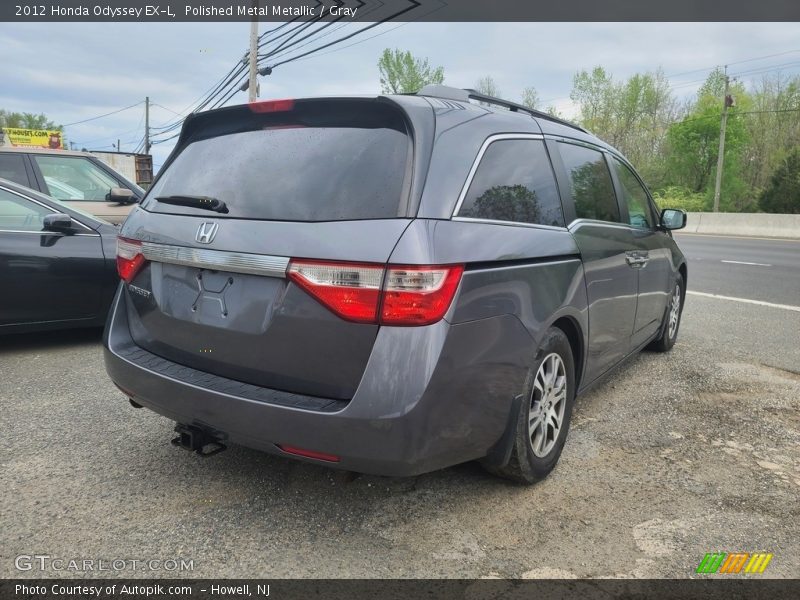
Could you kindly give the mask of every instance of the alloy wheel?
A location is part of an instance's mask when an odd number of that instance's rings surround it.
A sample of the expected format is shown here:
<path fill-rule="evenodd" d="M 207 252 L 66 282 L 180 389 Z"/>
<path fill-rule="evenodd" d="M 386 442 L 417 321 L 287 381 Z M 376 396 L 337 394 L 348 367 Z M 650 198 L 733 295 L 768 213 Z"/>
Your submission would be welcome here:
<path fill-rule="evenodd" d="M 564 419 L 565 410 L 567 402 L 567 381 L 565 365 L 561 357 L 554 352 L 545 357 L 539 367 L 534 381 L 529 414 L 529 426 L 528 431 L 534 455 L 541 458 L 547 456 L 556 444 Z"/>
<path fill-rule="evenodd" d="M 668 335 L 670 340 L 674 338 L 677 332 L 678 324 L 680 315 L 681 295 L 681 289 L 679 284 L 676 284 L 672 299 L 669 316 L 668 329 Z"/>

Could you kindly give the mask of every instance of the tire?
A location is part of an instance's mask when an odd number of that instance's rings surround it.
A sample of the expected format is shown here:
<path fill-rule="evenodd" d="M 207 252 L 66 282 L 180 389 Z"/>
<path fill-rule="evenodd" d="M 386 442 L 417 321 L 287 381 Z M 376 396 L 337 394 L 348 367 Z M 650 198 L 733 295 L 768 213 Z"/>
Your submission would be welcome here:
<path fill-rule="evenodd" d="M 676 277 L 676 281 L 671 293 L 669 302 L 665 312 L 664 319 L 662 324 L 660 337 L 654 340 L 647 348 L 659 352 L 666 352 L 672 349 L 677 339 L 682 313 L 685 295 L 685 284 L 682 276 L 679 272 Z"/>
<path fill-rule="evenodd" d="M 569 341 L 561 329 L 552 327 L 546 333 L 528 375 L 523 393 L 523 402 L 520 409 L 510 458 L 507 464 L 501 467 L 484 465 L 486 469 L 494 474 L 520 483 L 531 484 L 543 479 L 552 471 L 559 459 L 567 436 L 576 392 L 574 359 Z M 557 416 L 561 415 L 556 436 L 551 415 Z M 549 377 L 554 371 L 557 375 L 553 386 Z M 537 408 L 548 411 L 543 420 Z"/>

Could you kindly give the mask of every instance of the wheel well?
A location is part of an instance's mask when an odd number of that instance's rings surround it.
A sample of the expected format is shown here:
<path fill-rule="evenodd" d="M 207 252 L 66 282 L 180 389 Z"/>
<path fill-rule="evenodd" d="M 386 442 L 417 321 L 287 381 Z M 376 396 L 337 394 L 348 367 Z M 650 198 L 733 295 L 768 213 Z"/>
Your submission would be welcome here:
<path fill-rule="evenodd" d="M 685 288 L 688 284 L 688 277 L 686 263 L 681 263 L 681 264 L 678 269 L 683 278 Z"/>
<path fill-rule="evenodd" d="M 576 387 L 580 387 L 580 382 L 583 365 L 583 339 L 581 330 L 577 323 L 570 317 L 562 317 L 554 322 L 552 326 L 561 329 L 567 337 L 571 347 L 575 368 Z"/>

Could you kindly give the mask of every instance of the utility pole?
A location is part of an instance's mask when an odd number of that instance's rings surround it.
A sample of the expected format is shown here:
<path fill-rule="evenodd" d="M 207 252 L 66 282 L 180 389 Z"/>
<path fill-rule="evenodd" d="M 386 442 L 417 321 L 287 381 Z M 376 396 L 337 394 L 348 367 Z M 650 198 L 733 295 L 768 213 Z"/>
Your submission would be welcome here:
<path fill-rule="evenodd" d="M 145 102 L 145 129 L 144 150 L 144 154 L 150 154 L 150 149 L 151 148 L 150 139 L 149 111 L 150 107 L 149 97 L 146 97 Z"/>
<path fill-rule="evenodd" d="M 249 74 L 248 97 L 249 102 L 253 102 L 258 98 L 257 67 L 258 37 L 258 23 L 257 10 L 254 10 L 254 15 L 251 22 L 250 37 L 249 66 Z M 258 0 L 253 0 L 253 8 L 258 9 Z"/>
<path fill-rule="evenodd" d="M 725 68 L 725 84 L 723 102 L 723 108 L 720 135 L 714 197 L 713 208 L 713 212 L 719 212 L 719 206 L 724 160 L 724 153 L 727 119 L 729 106 L 733 103 L 729 93 L 730 79 L 727 73 L 727 65 Z"/>

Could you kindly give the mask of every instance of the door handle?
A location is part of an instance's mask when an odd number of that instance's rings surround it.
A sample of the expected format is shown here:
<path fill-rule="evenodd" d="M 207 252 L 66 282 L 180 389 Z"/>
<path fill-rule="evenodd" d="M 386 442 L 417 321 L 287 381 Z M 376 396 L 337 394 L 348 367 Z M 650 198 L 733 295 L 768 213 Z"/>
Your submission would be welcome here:
<path fill-rule="evenodd" d="M 645 266 L 649 261 L 649 253 L 645 252 L 632 252 L 626 253 L 626 261 L 629 266 L 636 268 L 640 268 Z"/>

